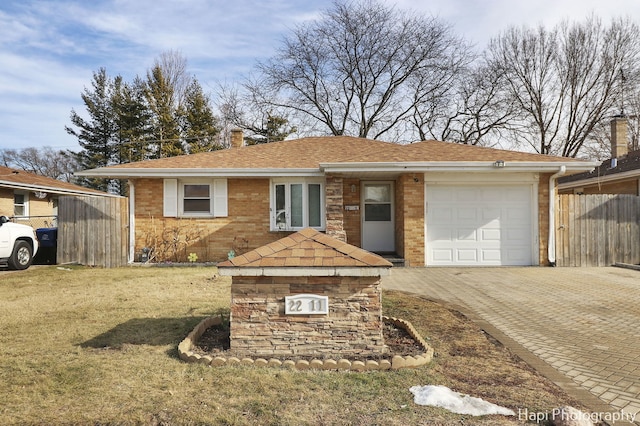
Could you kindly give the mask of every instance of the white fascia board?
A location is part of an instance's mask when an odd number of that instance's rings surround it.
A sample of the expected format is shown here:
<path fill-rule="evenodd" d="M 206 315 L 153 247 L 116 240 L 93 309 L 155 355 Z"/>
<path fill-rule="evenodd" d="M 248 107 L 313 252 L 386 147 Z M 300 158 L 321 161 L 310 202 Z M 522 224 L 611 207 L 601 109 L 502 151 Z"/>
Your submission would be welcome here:
<path fill-rule="evenodd" d="M 565 182 L 558 185 L 558 189 L 566 189 L 575 187 L 579 187 L 609 182 L 617 180 L 636 178 L 640 177 L 640 170 L 633 170 L 629 171 L 600 176 L 595 176 L 588 178 L 575 181 Z"/>
<path fill-rule="evenodd" d="M 60 195 L 88 196 L 99 197 L 110 197 L 119 198 L 122 196 L 108 193 L 99 194 L 88 191 L 76 190 L 52 187 L 40 185 L 36 185 L 22 184 L 13 182 L 1 181 L 0 179 L 0 187 L 37 192 L 43 192 Z"/>
<path fill-rule="evenodd" d="M 390 267 L 236 267 L 218 266 L 218 273 L 222 276 L 328 276 L 370 277 L 375 276 L 388 276 Z"/>
<path fill-rule="evenodd" d="M 283 176 L 287 177 L 294 176 L 308 176 L 321 177 L 325 174 L 317 169 L 261 169 L 257 168 L 245 169 L 232 169 L 176 168 L 99 168 L 73 173 L 77 176 L 115 178 L 165 178 L 170 177 L 174 178 L 197 177 L 264 177 Z"/>
<path fill-rule="evenodd" d="M 380 162 L 376 163 L 320 163 L 321 169 L 328 173 L 350 173 L 366 171 L 385 172 L 417 172 L 440 171 L 484 171 L 493 170 L 506 172 L 508 171 L 531 172 L 554 172 L 564 165 L 568 171 L 589 171 L 601 163 L 584 161 L 584 162 L 514 162 L 505 161 L 504 167 L 495 167 L 493 162 L 479 162 L 449 161 L 447 162 L 402 162 L 384 163 Z"/>

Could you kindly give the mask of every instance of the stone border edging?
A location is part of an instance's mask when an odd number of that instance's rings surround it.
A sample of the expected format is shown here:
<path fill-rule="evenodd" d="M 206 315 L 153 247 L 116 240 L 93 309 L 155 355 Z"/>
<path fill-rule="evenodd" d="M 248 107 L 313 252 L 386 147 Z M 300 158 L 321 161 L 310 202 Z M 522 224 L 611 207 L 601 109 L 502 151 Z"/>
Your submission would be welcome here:
<path fill-rule="evenodd" d="M 346 359 L 335 360 L 331 359 L 324 360 L 314 359 L 310 361 L 302 360 L 295 361 L 291 360 L 280 361 L 279 359 L 273 359 L 242 357 L 244 358 L 203 355 L 198 354 L 193 351 L 196 342 L 209 327 L 222 324 L 222 317 L 215 316 L 204 319 L 196 326 L 178 346 L 179 358 L 185 362 L 194 363 L 200 363 L 214 367 L 226 365 L 252 365 L 260 367 L 281 367 L 302 370 L 312 369 L 323 370 L 358 371 L 381 370 L 395 370 L 403 368 L 414 368 L 428 364 L 432 360 L 434 351 L 417 332 L 410 322 L 398 318 L 383 316 L 383 321 L 404 329 L 424 350 L 422 354 L 415 356 L 402 356 L 396 355 L 391 358 L 378 361 L 370 360 L 360 360 L 350 361 Z"/>

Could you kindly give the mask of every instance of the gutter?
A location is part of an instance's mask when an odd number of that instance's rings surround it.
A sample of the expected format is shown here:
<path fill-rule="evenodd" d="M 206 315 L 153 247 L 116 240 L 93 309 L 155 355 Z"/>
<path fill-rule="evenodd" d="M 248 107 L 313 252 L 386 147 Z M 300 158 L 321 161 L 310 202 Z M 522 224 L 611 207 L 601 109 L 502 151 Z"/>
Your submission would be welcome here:
<path fill-rule="evenodd" d="M 368 163 L 364 162 L 358 163 L 320 163 L 320 169 L 328 173 L 354 173 L 366 171 L 403 173 L 413 172 L 462 171 L 481 171 L 494 170 L 502 173 L 517 172 L 552 172 L 558 170 L 558 162 L 539 162 L 505 161 L 502 166 L 496 167 L 496 162 L 488 161 L 432 161 L 428 162 L 388 162 Z M 567 171 L 579 172 L 591 170 L 599 163 L 582 161 L 576 161 L 563 164 Z"/>
<path fill-rule="evenodd" d="M 640 170 L 637 169 L 624 172 L 612 173 L 607 174 L 598 176 L 596 175 L 589 177 L 583 179 L 560 183 L 558 185 L 558 189 L 562 190 L 604 183 L 616 180 L 637 178 L 640 177 Z"/>
<path fill-rule="evenodd" d="M 556 265 L 556 251 L 555 218 L 555 205 L 556 179 L 566 173 L 566 166 L 562 165 L 558 171 L 550 177 L 549 182 L 549 219 L 548 250 L 548 260 L 550 266 L 555 267 Z"/>
<path fill-rule="evenodd" d="M 36 192 L 36 191 L 59 195 L 83 196 L 102 197 L 120 197 L 119 195 L 107 193 L 86 191 L 72 189 L 58 188 L 40 185 L 32 185 L 0 180 L 0 187 Z"/>

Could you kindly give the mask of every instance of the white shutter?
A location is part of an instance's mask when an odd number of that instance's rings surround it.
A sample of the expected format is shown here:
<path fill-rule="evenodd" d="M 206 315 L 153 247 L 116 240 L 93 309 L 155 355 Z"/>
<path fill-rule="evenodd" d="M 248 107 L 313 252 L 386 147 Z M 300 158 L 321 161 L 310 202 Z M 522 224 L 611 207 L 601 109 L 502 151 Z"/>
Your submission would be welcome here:
<path fill-rule="evenodd" d="M 164 179 L 163 200 L 163 216 L 168 217 L 177 217 L 178 207 L 178 184 L 177 179 Z"/>
<path fill-rule="evenodd" d="M 228 208 L 227 179 L 214 179 L 214 217 L 228 217 Z"/>

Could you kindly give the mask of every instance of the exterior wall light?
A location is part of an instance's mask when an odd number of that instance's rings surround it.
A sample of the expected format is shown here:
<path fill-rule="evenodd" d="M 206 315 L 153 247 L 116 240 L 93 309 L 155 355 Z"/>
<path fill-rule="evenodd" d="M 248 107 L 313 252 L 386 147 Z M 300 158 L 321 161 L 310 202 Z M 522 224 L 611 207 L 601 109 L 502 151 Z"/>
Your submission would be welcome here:
<path fill-rule="evenodd" d="M 502 160 L 498 160 L 494 162 L 493 165 L 496 168 L 501 168 L 505 167 L 505 162 Z"/>

